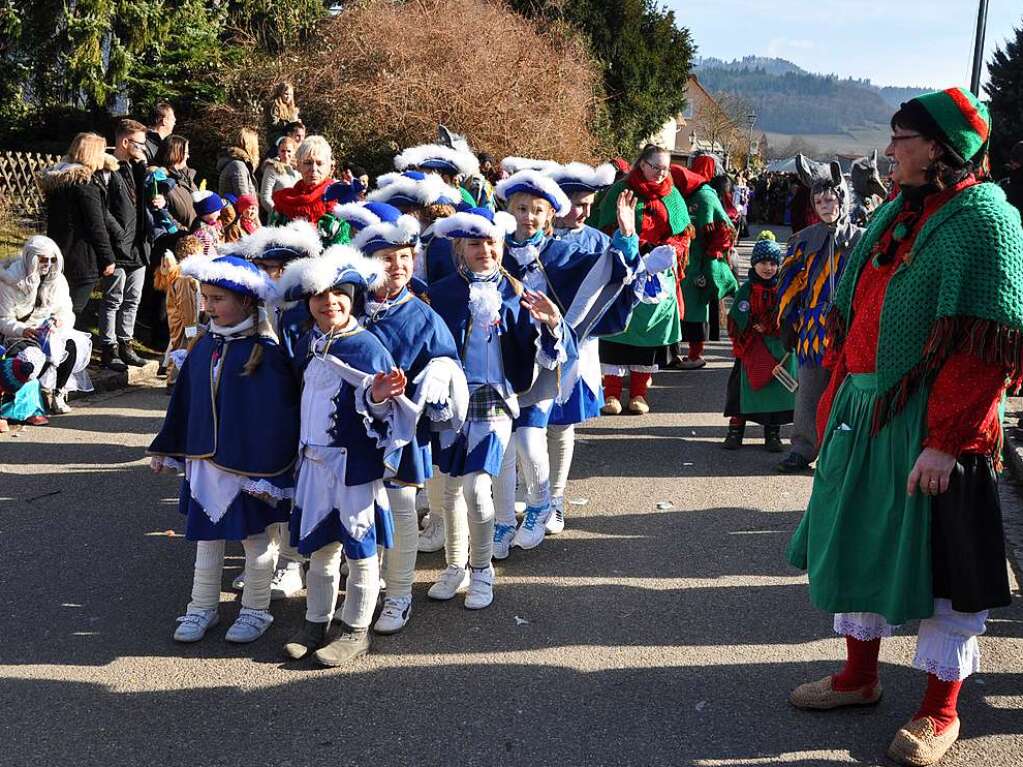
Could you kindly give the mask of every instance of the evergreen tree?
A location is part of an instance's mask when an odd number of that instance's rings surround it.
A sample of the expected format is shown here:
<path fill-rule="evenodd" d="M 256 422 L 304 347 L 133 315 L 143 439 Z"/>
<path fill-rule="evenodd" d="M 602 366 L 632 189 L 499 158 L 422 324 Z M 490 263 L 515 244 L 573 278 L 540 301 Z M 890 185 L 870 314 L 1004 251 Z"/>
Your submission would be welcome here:
<path fill-rule="evenodd" d="M 1023 26 L 1015 30 L 1014 39 L 1007 42 L 1005 49 L 997 48 L 989 65 L 990 80 L 985 89 L 990 100 L 989 107 L 992 120 L 991 157 L 993 167 L 998 171 L 1003 167 L 1014 144 L 1023 139 Z"/>

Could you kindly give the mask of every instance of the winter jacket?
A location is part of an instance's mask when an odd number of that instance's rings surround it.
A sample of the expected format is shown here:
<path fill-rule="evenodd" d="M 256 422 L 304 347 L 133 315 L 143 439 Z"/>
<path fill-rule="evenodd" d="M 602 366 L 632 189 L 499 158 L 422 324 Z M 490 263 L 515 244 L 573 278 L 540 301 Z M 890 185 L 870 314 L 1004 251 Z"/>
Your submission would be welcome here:
<path fill-rule="evenodd" d="M 261 210 L 268 215 L 274 210 L 273 193 L 279 189 L 293 187 L 301 178 L 300 172 L 292 166 L 286 164 L 275 158 L 268 158 L 262 163 L 261 170 L 259 201 Z"/>
<path fill-rule="evenodd" d="M 146 266 L 149 260 L 151 245 L 150 237 L 152 228 L 147 204 L 146 167 L 144 162 L 121 162 L 119 169 L 111 174 L 109 179 L 107 205 L 109 213 L 107 220 L 108 228 L 111 232 L 111 241 L 117 266 L 130 270 Z"/>
<path fill-rule="evenodd" d="M 58 262 L 42 280 L 37 271 L 37 256 L 33 254 L 23 254 L 9 262 L 0 274 L 0 338 L 14 339 L 22 337 L 25 330 L 38 328 L 51 317 L 57 318 L 63 327 L 72 328 L 75 320 L 68 283 L 63 274 L 63 255 L 58 255 Z"/>
<path fill-rule="evenodd" d="M 195 170 L 186 167 L 182 169 L 167 169 L 168 177 L 176 182 L 176 187 L 166 195 L 167 208 L 170 214 L 183 230 L 190 229 L 195 218 L 195 213 L 192 195 L 198 188 L 195 182 Z"/>
<path fill-rule="evenodd" d="M 107 155 L 105 169 L 95 174 L 80 164 L 62 162 L 45 169 L 36 175 L 37 182 L 46 199 L 47 209 L 47 235 L 56 242 L 62 252 L 65 265 L 64 273 L 68 282 L 75 285 L 94 284 L 107 266 L 114 263 L 115 257 L 107 224 L 107 183 L 103 176 L 117 170 L 118 163 L 114 157 Z"/>
<path fill-rule="evenodd" d="M 227 147 L 222 150 L 217 162 L 218 180 L 218 192 L 221 197 L 232 193 L 236 198 L 248 193 L 256 197 L 259 193 L 252 168 L 252 163 L 247 153 L 239 147 Z"/>

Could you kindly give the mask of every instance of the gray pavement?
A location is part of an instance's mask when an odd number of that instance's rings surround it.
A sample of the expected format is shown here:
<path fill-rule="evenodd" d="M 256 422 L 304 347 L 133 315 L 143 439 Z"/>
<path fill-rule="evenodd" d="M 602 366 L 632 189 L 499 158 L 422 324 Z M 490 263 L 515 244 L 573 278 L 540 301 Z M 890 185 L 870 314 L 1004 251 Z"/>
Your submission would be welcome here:
<path fill-rule="evenodd" d="M 650 416 L 603 418 L 581 428 L 565 533 L 499 564 L 494 605 L 481 613 L 427 600 L 426 590 L 443 565 L 442 553 L 420 556 L 412 621 L 401 635 L 376 639 L 372 655 L 348 670 L 332 671 L 281 661 L 280 647 L 303 621 L 303 598 L 274 603 L 275 624 L 254 646 L 229 646 L 222 637 L 240 605 L 227 586 L 242 562 L 240 547 L 230 547 L 220 625 L 200 644 L 182 647 L 171 640 L 175 620 L 188 600 L 193 552 L 176 509 L 177 482 L 150 474 L 142 453 L 160 423 L 166 398 L 160 389 L 143 387 L 80 401 L 72 414 L 0 439 L 0 530 L 4 607 L 0 612 L 0 754 L 1 765 L 517 765 L 883 765 L 888 739 L 917 708 L 925 676 L 909 667 L 915 641 L 910 630 L 884 643 L 881 658 L 886 695 L 875 709 L 812 714 L 792 710 L 785 700 L 791 687 L 837 669 L 844 645 L 830 633 L 830 618 L 809 607 L 805 578 L 785 564 L 783 550 L 807 500 L 811 480 L 776 475 L 757 428 L 737 454 L 720 449 L 726 423 L 720 415 L 730 360 L 725 344 L 713 344 L 707 370 L 656 375 Z M 995 615 L 983 639 L 984 671 L 966 682 L 959 702 L 964 735 L 943 764 L 1018 767 L 1023 760 L 1023 599 Z"/>

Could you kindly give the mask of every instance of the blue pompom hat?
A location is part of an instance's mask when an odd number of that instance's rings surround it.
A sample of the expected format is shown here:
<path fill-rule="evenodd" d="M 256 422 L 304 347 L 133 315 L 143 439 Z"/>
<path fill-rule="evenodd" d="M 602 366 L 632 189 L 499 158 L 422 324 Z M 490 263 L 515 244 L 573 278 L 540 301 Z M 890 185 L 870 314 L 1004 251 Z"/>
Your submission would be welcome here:
<path fill-rule="evenodd" d="M 499 182 L 495 188 L 495 194 L 500 200 L 507 202 L 514 194 L 523 193 L 547 200 L 552 206 L 556 216 L 564 216 L 568 214 L 571 204 L 566 194 L 552 178 L 538 171 L 526 169 L 518 172 L 510 177 Z"/>
<path fill-rule="evenodd" d="M 514 217 L 503 211 L 494 212 L 487 208 L 479 207 L 460 211 L 448 217 L 439 220 L 434 223 L 435 236 L 451 239 L 486 239 L 503 242 L 506 236 L 515 232 L 516 225 Z"/>
<path fill-rule="evenodd" d="M 202 216 L 208 215 L 221 210 L 225 207 L 225 202 L 220 196 L 213 192 L 206 190 L 193 192 L 192 196 L 194 209 L 197 215 Z"/>
<path fill-rule="evenodd" d="M 783 258 L 783 252 L 781 246 L 775 240 L 758 240 L 753 247 L 751 258 L 751 265 L 764 261 L 768 261 L 780 265 Z"/>
<path fill-rule="evenodd" d="M 346 286 L 351 286 L 358 292 L 379 287 L 385 281 L 382 262 L 365 256 L 353 247 L 346 245 L 335 245 L 330 247 L 319 257 L 302 259 L 291 264 L 281 277 L 279 288 L 286 301 L 298 301 L 331 290 L 342 289 Z"/>
<path fill-rule="evenodd" d="M 264 301 L 275 296 L 273 285 L 265 273 L 251 262 L 237 256 L 228 255 L 212 259 L 196 256 L 186 259 L 181 265 L 182 274 L 193 277 L 201 283 L 217 286 L 239 294 L 249 296 L 260 301 Z"/>
<path fill-rule="evenodd" d="M 361 181 L 354 179 L 350 182 L 338 181 L 328 186 L 323 195 L 324 202 L 336 202 L 343 205 L 357 202 L 361 194 L 366 191 Z"/>

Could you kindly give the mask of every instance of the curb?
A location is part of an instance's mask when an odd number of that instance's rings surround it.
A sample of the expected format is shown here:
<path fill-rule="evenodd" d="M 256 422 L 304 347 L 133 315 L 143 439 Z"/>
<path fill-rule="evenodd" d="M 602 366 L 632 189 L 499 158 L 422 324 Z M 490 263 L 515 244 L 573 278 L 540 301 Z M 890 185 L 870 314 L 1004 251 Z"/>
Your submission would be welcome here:
<path fill-rule="evenodd" d="M 75 393 L 74 398 L 81 396 L 87 396 L 94 393 L 104 393 L 122 390 L 137 385 L 148 383 L 157 378 L 159 363 L 154 360 L 148 360 L 144 366 L 140 367 L 129 366 L 126 371 L 120 372 L 90 365 L 88 371 L 95 391 L 81 394 Z"/>

